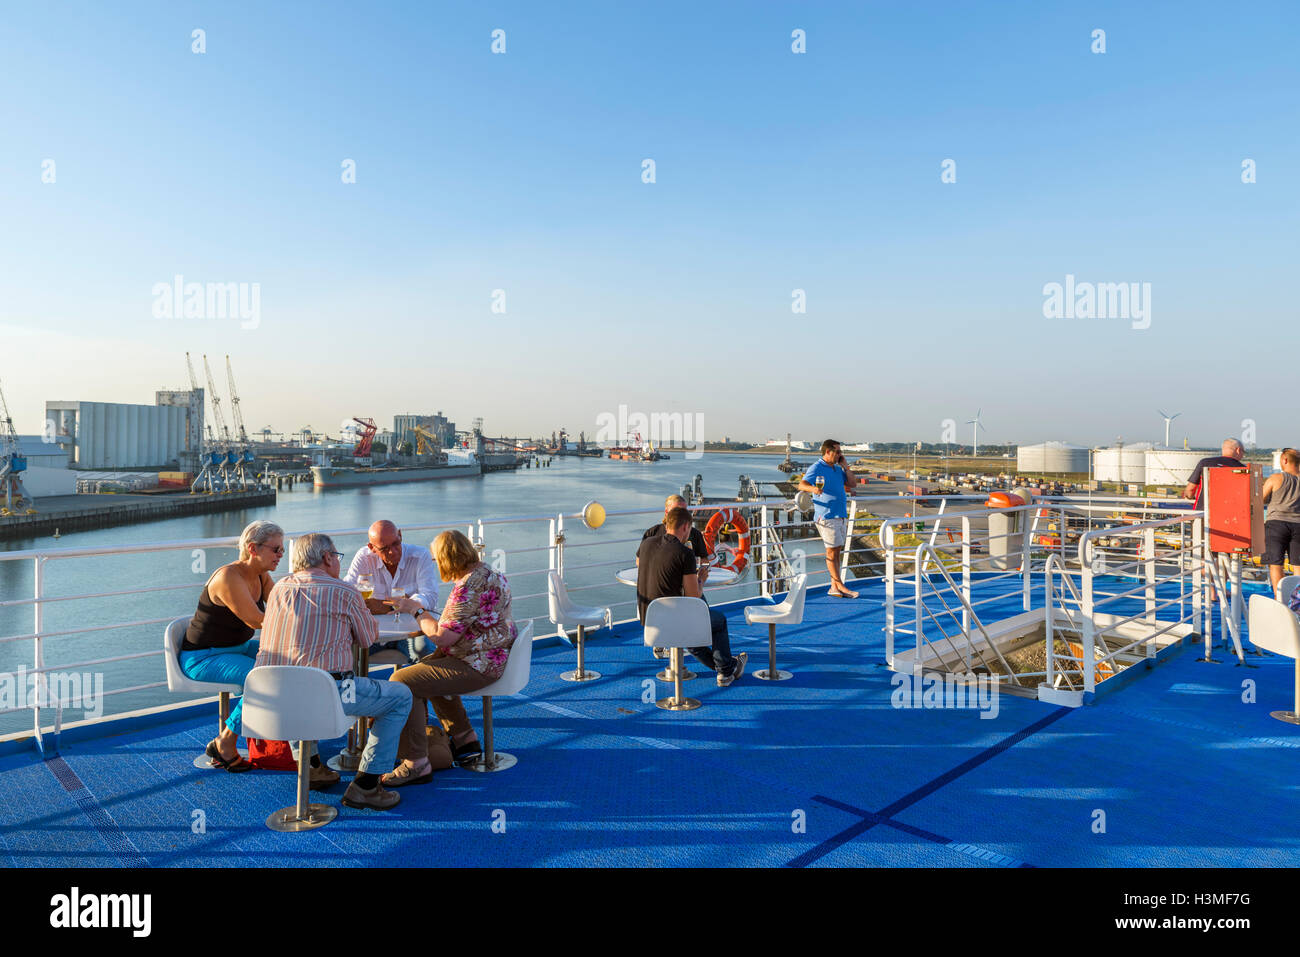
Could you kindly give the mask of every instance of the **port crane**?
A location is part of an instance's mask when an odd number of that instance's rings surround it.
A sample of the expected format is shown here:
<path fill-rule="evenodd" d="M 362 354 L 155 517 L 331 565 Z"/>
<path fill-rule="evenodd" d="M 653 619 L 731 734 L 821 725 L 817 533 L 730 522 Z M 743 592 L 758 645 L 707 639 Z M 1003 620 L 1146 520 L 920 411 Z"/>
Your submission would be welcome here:
<path fill-rule="evenodd" d="M 0 485 L 3 489 L 3 514 L 10 514 L 25 506 L 27 514 L 34 514 L 35 510 L 30 507 L 32 501 L 21 481 L 21 473 L 27 469 L 26 458 L 20 454 L 17 437 L 2 389 L 0 389 L 0 477 Z"/>
<path fill-rule="evenodd" d="M 238 433 L 238 444 L 236 470 L 241 489 L 246 489 L 258 486 L 255 470 L 255 455 L 251 449 L 240 409 L 240 399 L 236 387 L 229 355 L 226 354 L 226 365 L 232 412 Z"/>
<path fill-rule="evenodd" d="M 225 457 L 217 450 L 215 436 L 211 423 L 206 423 L 206 439 L 200 452 L 200 470 L 191 485 L 191 494 L 202 490 L 207 494 L 213 494 L 218 490 L 217 486 L 221 479 L 219 470 Z M 196 393 L 199 388 L 190 353 L 186 352 L 186 361 L 191 390 Z"/>
<path fill-rule="evenodd" d="M 371 447 L 378 428 L 373 419 L 368 418 L 364 419 L 354 416 L 352 420 L 362 426 L 362 431 L 353 450 L 353 459 L 369 458 L 371 454 Z"/>
<path fill-rule="evenodd" d="M 220 402 L 206 354 L 204 354 L 203 361 L 214 417 L 217 423 L 217 431 L 223 448 L 215 450 L 218 454 L 216 459 L 220 464 L 220 475 L 223 493 L 231 491 L 231 478 L 238 461 L 238 455 L 232 447 L 230 431 L 221 409 Z"/>

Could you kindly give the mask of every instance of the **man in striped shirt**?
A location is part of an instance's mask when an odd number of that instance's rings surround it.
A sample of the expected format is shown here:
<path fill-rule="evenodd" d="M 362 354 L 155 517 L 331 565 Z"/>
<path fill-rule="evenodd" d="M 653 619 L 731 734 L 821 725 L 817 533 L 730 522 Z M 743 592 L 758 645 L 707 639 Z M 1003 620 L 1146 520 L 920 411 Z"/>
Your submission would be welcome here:
<path fill-rule="evenodd" d="M 379 639 L 378 626 L 355 588 L 339 580 L 341 556 L 327 534 L 310 534 L 294 539 L 291 557 L 292 574 L 279 581 L 268 597 L 256 666 L 281 665 L 315 667 L 330 672 L 336 680 L 345 714 L 375 718 L 356 775 L 342 798 L 342 804 L 356 808 L 389 809 L 400 801 L 399 793 L 381 787 L 378 776 L 394 768 L 400 735 L 411 711 L 410 689 L 400 683 L 353 676 L 354 646 L 369 647 Z M 311 755 L 313 786 L 326 783 L 322 769 L 330 775 L 329 784 L 339 777 L 320 764 L 318 755 Z"/>

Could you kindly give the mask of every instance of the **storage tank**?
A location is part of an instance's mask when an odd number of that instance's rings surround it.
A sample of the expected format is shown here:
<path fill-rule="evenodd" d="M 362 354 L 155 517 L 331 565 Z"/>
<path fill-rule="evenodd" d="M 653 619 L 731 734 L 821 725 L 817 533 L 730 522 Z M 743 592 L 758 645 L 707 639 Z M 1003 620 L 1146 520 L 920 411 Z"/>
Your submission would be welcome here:
<path fill-rule="evenodd" d="M 1146 453 L 1152 449 L 1152 443 L 1136 443 L 1119 447 L 1098 449 L 1093 452 L 1093 479 L 1100 482 L 1147 484 L 1146 467 Z"/>
<path fill-rule="evenodd" d="M 1161 486 L 1181 486 L 1186 484 L 1198 461 L 1203 458 L 1215 455 L 1215 451 L 1154 448 L 1146 452 L 1146 464 L 1147 484 Z"/>
<path fill-rule="evenodd" d="M 1089 449 L 1063 442 L 1050 441 L 1032 445 L 1018 446 L 1017 451 L 1017 471 L 1021 473 L 1040 474 L 1061 474 L 1072 473 L 1087 474 L 1089 469 Z"/>

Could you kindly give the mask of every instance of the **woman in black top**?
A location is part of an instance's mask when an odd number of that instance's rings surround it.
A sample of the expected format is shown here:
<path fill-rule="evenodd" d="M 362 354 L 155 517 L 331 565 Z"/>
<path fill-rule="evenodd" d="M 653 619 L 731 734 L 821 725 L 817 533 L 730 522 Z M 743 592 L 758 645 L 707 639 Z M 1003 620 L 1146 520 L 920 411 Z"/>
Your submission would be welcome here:
<path fill-rule="evenodd" d="M 276 568 L 284 551 L 282 528 L 270 522 L 258 521 L 248 525 L 240 536 L 238 560 L 218 568 L 205 585 L 179 654 L 181 670 L 192 679 L 242 685 L 258 654 L 259 642 L 252 634 L 261 626 L 266 599 L 273 585 L 270 572 Z M 207 753 L 214 763 L 232 772 L 246 771 L 251 767 L 239 753 L 236 746 L 242 711 L 242 698 L 236 704 L 219 736 L 207 745 Z"/>

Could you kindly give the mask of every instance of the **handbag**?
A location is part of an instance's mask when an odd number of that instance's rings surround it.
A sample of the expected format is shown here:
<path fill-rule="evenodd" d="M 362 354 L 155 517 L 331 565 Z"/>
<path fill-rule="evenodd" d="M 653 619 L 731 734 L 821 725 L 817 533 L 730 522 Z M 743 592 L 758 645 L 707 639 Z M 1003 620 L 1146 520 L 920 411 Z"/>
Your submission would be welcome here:
<path fill-rule="evenodd" d="M 277 770 L 296 771 L 298 766 L 287 741 L 278 741 L 247 738 L 248 762 L 255 768 L 265 770 Z"/>

